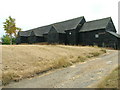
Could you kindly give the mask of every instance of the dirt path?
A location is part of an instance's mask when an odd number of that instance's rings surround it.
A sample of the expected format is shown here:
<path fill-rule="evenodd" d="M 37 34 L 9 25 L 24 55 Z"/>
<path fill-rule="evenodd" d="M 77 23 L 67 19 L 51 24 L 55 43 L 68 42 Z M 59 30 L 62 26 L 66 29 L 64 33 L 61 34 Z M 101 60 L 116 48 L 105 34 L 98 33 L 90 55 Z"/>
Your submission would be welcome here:
<path fill-rule="evenodd" d="M 90 87 L 98 83 L 101 79 L 107 75 L 116 67 L 117 67 L 118 63 L 118 51 L 110 50 L 109 50 L 106 55 L 99 56 L 98 58 L 90 60 L 86 62 L 79 64 L 74 65 L 63 69 L 56 70 L 52 72 L 49 72 L 41 76 L 34 77 L 33 79 L 26 79 L 16 83 L 12 83 L 6 86 L 6 88 L 83 88 Z"/>

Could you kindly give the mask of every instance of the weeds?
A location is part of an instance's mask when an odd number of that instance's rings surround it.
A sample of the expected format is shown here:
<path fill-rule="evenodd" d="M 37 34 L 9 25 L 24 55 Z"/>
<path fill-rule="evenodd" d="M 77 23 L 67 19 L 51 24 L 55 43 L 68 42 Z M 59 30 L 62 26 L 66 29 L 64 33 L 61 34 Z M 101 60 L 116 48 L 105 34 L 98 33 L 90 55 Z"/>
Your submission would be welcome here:
<path fill-rule="evenodd" d="M 82 56 L 78 56 L 76 61 L 81 62 L 85 62 L 86 58 Z"/>
<path fill-rule="evenodd" d="M 120 77 L 119 76 L 120 68 L 120 64 L 116 69 L 111 72 L 108 76 L 104 78 L 105 79 L 101 81 L 97 86 L 97 88 L 119 88 Z"/>
<path fill-rule="evenodd" d="M 94 57 L 99 56 L 101 54 L 98 52 L 94 52 L 89 54 L 93 55 L 91 56 Z"/>
<path fill-rule="evenodd" d="M 63 57 L 58 60 L 54 62 L 54 68 L 66 67 L 71 65 L 71 63 L 66 59 L 68 58 Z"/>
<path fill-rule="evenodd" d="M 101 51 L 104 53 L 106 53 L 106 50 L 102 48 Z"/>

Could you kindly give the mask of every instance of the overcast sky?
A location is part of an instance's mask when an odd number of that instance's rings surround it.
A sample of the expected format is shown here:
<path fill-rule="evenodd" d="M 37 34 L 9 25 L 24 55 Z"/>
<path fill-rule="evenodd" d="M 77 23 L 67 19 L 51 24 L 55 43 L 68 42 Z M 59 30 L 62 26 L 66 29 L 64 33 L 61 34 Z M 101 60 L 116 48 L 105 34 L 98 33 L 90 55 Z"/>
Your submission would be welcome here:
<path fill-rule="evenodd" d="M 0 3 L 0 37 L 4 34 L 3 25 L 3 23 L 8 16 L 10 16 L 16 19 L 17 28 L 18 27 L 22 28 L 23 31 L 38 27 L 62 21 L 78 17 L 83 16 L 85 17 L 86 21 L 90 21 L 92 20 L 104 18 L 108 17 L 112 17 L 112 19 L 115 25 L 116 29 L 118 29 L 118 1 L 120 0 L 1 0 Z"/>

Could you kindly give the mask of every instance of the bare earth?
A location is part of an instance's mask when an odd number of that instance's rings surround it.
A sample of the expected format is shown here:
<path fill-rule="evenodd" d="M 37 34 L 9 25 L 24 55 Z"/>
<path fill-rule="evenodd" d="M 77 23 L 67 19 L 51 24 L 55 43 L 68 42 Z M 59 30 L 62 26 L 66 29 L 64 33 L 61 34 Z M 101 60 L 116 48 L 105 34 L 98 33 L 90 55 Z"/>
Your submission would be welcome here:
<path fill-rule="evenodd" d="M 37 76 L 33 78 L 21 80 L 20 82 L 14 83 L 14 82 L 4 87 L 9 88 L 81 88 L 92 87 L 96 87 L 96 84 L 100 82 L 103 78 L 109 74 L 112 70 L 118 66 L 118 51 L 112 50 L 108 50 L 106 54 L 100 56 L 95 59 L 92 59 L 88 61 L 82 63 L 76 64 L 66 68 L 55 70 L 53 72 L 49 72 L 43 75 Z"/>

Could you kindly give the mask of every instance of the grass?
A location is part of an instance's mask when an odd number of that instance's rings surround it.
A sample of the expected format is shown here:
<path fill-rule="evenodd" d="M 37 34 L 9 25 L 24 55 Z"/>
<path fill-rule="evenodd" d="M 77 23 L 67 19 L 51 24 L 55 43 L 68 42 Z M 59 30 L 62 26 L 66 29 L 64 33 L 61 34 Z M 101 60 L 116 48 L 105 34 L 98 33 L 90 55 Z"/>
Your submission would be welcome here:
<path fill-rule="evenodd" d="M 72 63 L 68 61 L 68 59 L 64 57 L 62 58 L 61 58 L 55 62 L 54 63 L 54 67 L 52 68 L 55 68 L 66 67 L 72 65 Z"/>
<path fill-rule="evenodd" d="M 3 69 L 2 81 L 4 85 L 5 85 L 12 81 L 18 81 L 22 79 L 27 78 L 34 77 L 34 76 L 43 72 L 51 70 L 51 69 L 64 68 L 78 62 L 84 62 L 90 58 L 93 57 L 95 57 L 101 54 L 105 53 L 105 52 L 102 48 L 87 46 L 77 46 L 53 45 L 3 45 L 2 47 L 2 51 Z"/>
<path fill-rule="evenodd" d="M 80 56 L 78 56 L 76 62 L 85 62 L 85 61 L 87 57 L 86 55 L 86 57 Z"/>
<path fill-rule="evenodd" d="M 118 74 L 120 71 L 120 64 L 119 67 L 118 67 L 114 70 L 106 77 L 103 79 L 105 80 L 103 80 L 99 83 L 97 87 L 99 88 L 120 88 L 120 87 L 117 86 L 119 86 L 118 83 L 119 81 L 120 83 L 120 76 L 119 78 Z"/>

